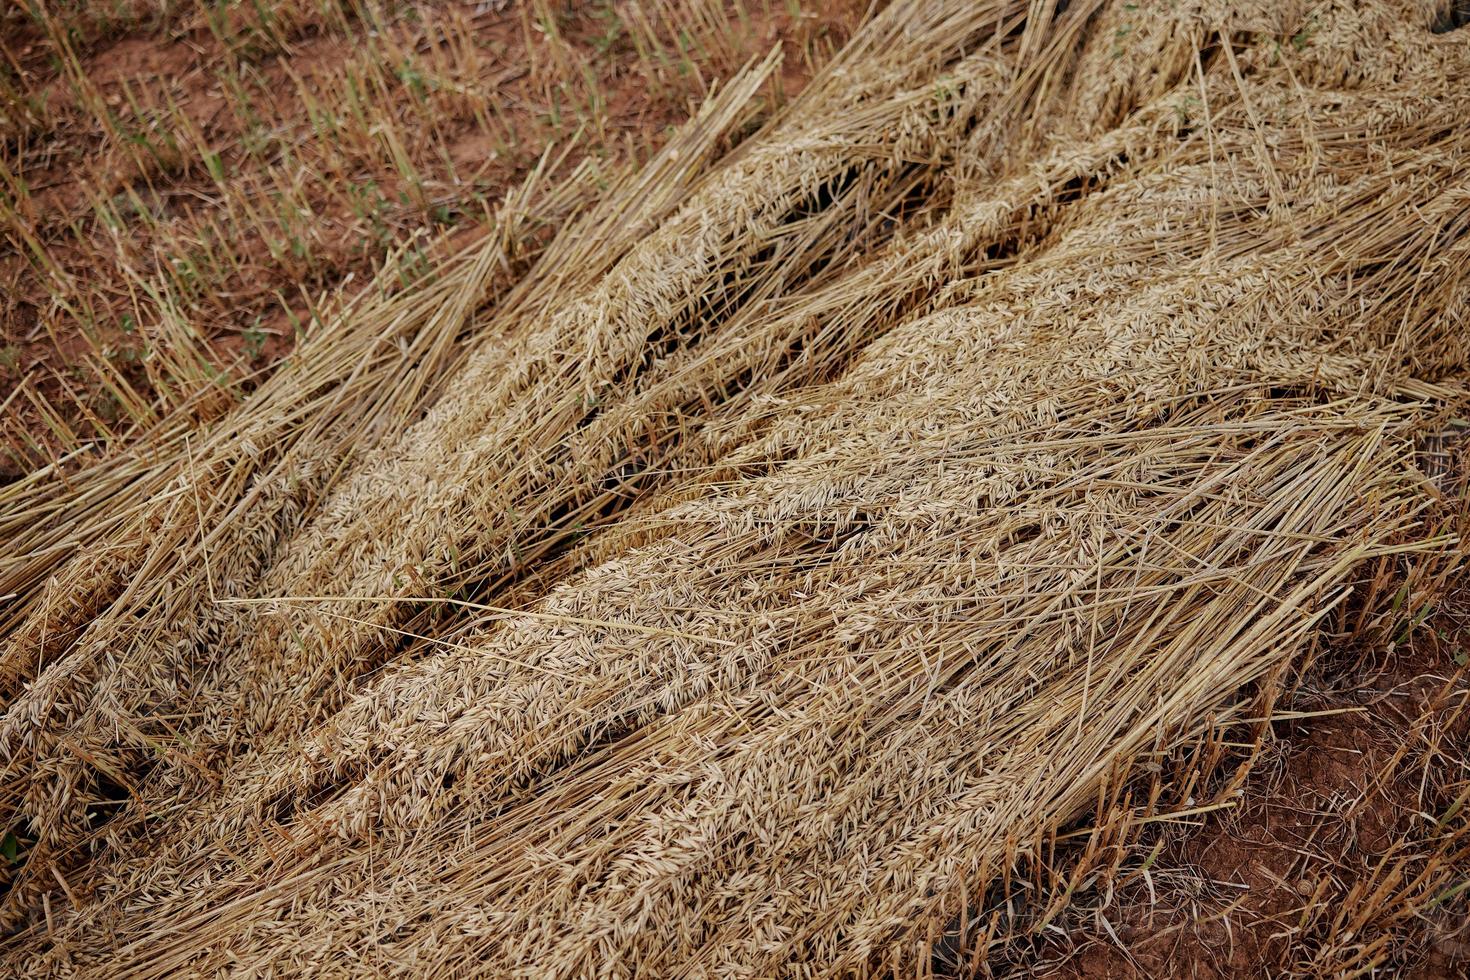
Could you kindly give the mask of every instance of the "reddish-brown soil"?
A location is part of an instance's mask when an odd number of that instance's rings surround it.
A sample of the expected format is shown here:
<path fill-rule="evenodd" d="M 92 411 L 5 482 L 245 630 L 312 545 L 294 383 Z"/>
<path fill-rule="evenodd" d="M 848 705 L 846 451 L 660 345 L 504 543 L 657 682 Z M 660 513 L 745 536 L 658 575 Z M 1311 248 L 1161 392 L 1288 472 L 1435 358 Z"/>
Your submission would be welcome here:
<path fill-rule="evenodd" d="M 1240 805 L 1146 835 L 1139 847 L 1143 857 L 1111 900 L 1098 900 L 1060 936 L 1050 932 L 1039 957 L 1053 978 L 1219 978 L 1370 975 L 1433 978 L 1470 976 L 1470 876 L 1465 837 L 1439 825 L 1464 825 L 1455 801 L 1470 788 L 1470 678 L 1464 664 L 1470 649 L 1470 594 L 1462 592 L 1389 652 L 1376 657 L 1366 651 L 1323 660 L 1290 702 L 1275 709 L 1281 715 L 1238 800 Z"/>
<path fill-rule="evenodd" d="M 322 19 L 314 3 L 163 4 L 75 5 L 49 0 L 44 19 L 16 4 L 0 15 L 0 81 L 25 97 L 13 104 L 0 161 L 13 178 L 0 184 L 0 403 L 0 480 L 14 478 L 80 443 L 125 432 L 130 421 L 99 377 L 116 373 L 148 403 L 171 396 L 157 387 L 160 305 L 144 285 L 166 290 L 206 360 L 234 377 L 258 376 L 292 347 L 324 294 L 361 282 L 393 247 L 424 231 L 466 244 L 481 229 L 485 212 L 529 172 L 548 146 L 576 145 L 566 164 L 590 154 L 612 165 L 646 155 L 717 80 L 779 44 L 785 53 L 776 99 L 800 89 L 815 64 L 843 41 L 866 4 L 731 3 L 722 27 L 698 38 L 677 24 L 637 18 L 637 5 L 445 0 L 385 4 L 380 24 L 363 23 L 363 7 L 344 2 L 336 19 Z"/>

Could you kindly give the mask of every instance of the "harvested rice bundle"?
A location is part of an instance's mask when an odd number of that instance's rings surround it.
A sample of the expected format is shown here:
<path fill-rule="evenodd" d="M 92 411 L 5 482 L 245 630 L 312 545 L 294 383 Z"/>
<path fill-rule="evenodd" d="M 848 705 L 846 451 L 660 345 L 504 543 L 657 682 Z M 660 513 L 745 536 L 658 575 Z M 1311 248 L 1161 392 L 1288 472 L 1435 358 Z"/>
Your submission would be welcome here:
<path fill-rule="evenodd" d="M 540 194 L 534 178 L 505 204 L 503 229 L 447 263 L 437 278 L 406 294 L 379 287 L 342 316 L 334 330 L 313 339 L 199 445 L 177 437 L 177 451 L 140 461 L 114 460 L 93 477 L 98 483 L 66 517 L 82 523 L 112 495 L 135 494 L 136 504 L 105 517 L 93 545 L 27 597 L 34 608 L 8 635 L 0 681 L 9 697 L 28 687 L 8 713 L 13 729 L 30 741 L 46 719 L 70 730 L 69 741 L 93 745 L 82 772 L 62 758 L 60 773 L 37 767 L 43 785 L 31 789 L 70 803 L 55 813 L 73 822 L 87 804 L 87 783 L 138 768 L 138 750 L 147 766 L 160 757 L 200 774 L 199 754 L 183 751 L 176 717 L 150 721 L 161 705 L 192 705 L 213 647 L 226 635 L 254 628 L 251 611 L 216 601 L 258 589 L 260 578 L 333 488 L 383 439 L 396 436 L 432 402 L 432 389 L 465 360 L 454 341 L 476 306 L 497 289 L 492 278 L 507 262 L 519 232 L 587 198 L 593 176 L 583 167 L 565 185 Z M 577 277 L 564 271 L 570 265 L 590 281 L 651 221 L 670 210 L 693 176 L 702 172 L 725 132 L 741 118 L 752 92 L 773 65 L 768 62 L 731 87 L 663 155 L 617 189 L 630 196 L 594 207 L 546 251 L 533 274 L 505 290 L 504 303 L 528 322 Z M 55 562 L 56 543 L 22 554 L 6 581 L 16 589 Z M 46 804 L 22 808 L 21 827 L 39 839 L 31 857 L 44 856 L 48 822 L 30 817 Z M 487 332 L 480 345 L 499 350 L 520 327 L 508 316 L 502 333 Z M 109 733 L 103 743 L 79 734 L 100 722 Z M 43 859 L 26 867 L 46 880 Z M 43 533 L 66 534 L 70 524 L 47 529 Z M 135 718 L 137 724 L 116 728 L 119 718 Z"/>
<path fill-rule="evenodd" d="M 1435 491 L 1414 467 L 1414 443 L 1463 392 L 1470 304 L 1470 136 L 1464 135 L 1470 41 L 1429 34 L 1424 13 L 1385 2 L 1313 8 L 1320 37 L 1298 60 L 1277 43 L 1300 29 L 1301 12 L 1123 4 L 1081 10 L 1040 1 L 1029 7 L 894 6 L 787 119 L 741 148 L 602 278 L 498 349 L 477 352 L 427 419 L 354 473 L 240 598 L 190 696 L 216 702 L 187 732 L 219 787 L 177 759 L 138 780 L 137 799 L 98 833 L 57 819 L 48 844 L 94 847 L 75 906 L 14 938 L 11 951 L 36 972 L 343 971 L 743 975 L 925 972 L 940 940 L 979 959 L 996 937 L 984 894 L 1038 838 L 1081 814 L 1133 759 L 1191 734 L 1249 684 L 1294 661 L 1370 557 L 1446 545 L 1419 522 Z M 21 719 L 97 753 L 136 752 L 93 708 L 56 722 L 28 692 L 0 726 L 30 813 L 61 814 L 89 770 L 22 731 Z M 862 73 L 901 24 L 931 42 L 966 25 L 980 50 Z M 865 201 L 897 205 L 917 189 L 929 201 L 874 237 Z M 435 593 L 471 582 L 487 603 L 440 604 Z M 569 518 L 597 515 L 607 526 L 569 547 Z M 960 77 L 935 116 L 925 84 Z M 550 559 L 522 574 L 514 551 L 529 544 Z M 822 109 L 840 103 L 863 121 L 827 123 Z M 1108 107 L 1105 127 L 1079 111 L 1088 98 Z M 161 711 L 132 689 L 126 711 Z"/>
<path fill-rule="evenodd" d="M 17 683 L 41 668 L 0 722 L 0 748 L 12 762 L 0 796 L 12 802 L 11 818 L 34 842 L 21 875 L 32 884 L 12 892 L 6 906 L 19 915 L 38 887 L 52 887 L 47 855 L 100 846 L 87 809 L 99 799 L 114 813 L 105 832 L 114 841 L 158 808 L 211 790 L 232 754 L 331 711 L 353 677 L 371 670 L 383 654 L 377 624 L 393 625 L 410 610 L 396 600 L 444 577 L 482 580 L 499 567 L 519 568 L 517 552 L 538 538 L 522 519 L 596 496 L 608 467 L 569 458 L 564 443 L 608 402 L 637 390 L 659 366 L 647 353 L 660 342 L 674 350 L 719 335 L 718 324 L 740 302 L 844 257 L 861 244 L 853 235 L 938 161 L 937 148 L 962 129 L 995 88 L 960 83 L 940 100 L 923 81 L 942 69 L 990 80 L 994 53 L 961 54 L 969 41 L 989 51 L 1016 46 L 996 30 L 1021 16 L 1018 4 L 897 9 L 875 21 L 859 47 L 875 44 L 883 53 L 833 65 L 843 80 L 821 99 L 800 100 L 777 126 L 746 145 L 684 201 L 686 183 L 711 145 L 740 119 L 762 72 L 739 83 L 635 181 L 615 191 L 584 230 L 593 245 L 590 267 L 605 269 L 629 234 L 659 215 L 668 215 L 605 276 L 583 290 L 546 293 L 567 281 L 554 273 L 528 282 L 531 295 L 556 300 L 510 311 L 486 327 L 491 339 L 467 359 L 451 392 L 386 450 L 354 454 L 353 468 L 294 537 L 253 500 L 246 501 L 267 526 L 234 523 L 223 535 L 187 518 L 201 491 L 169 494 L 172 506 L 146 530 L 166 546 L 132 552 L 144 574 L 59 651 L 37 651 L 50 636 L 48 607 L 37 611 L 3 657 Z M 341 602 L 331 629 L 314 616 L 257 616 L 256 606 L 218 603 L 248 593 L 251 598 L 323 593 L 374 597 Z M 179 561 L 180 543 L 199 539 L 193 561 Z M 227 442 L 231 450 L 251 449 L 248 433 Z M 281 479 L 294 489 L 300 478 L 288 469 Z M 82 559 L 77 576 L 95 574 Z"/>

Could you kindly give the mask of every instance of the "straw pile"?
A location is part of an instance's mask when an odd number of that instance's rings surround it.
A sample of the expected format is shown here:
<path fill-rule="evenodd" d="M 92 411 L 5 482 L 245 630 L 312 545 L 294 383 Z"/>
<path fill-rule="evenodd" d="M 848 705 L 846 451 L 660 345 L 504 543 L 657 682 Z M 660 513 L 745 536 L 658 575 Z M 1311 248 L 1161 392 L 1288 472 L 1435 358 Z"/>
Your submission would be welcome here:
<path fill-rule="evenodd" d="M 472 972 L 493 975 L 832 975 L 928 972 L 940 947 L 978 966 L 1006 932 L 991 886 L 1144 755 L 1173 746 L 1300 657 L 1376 555 L 1449 553 L 1455 542 L 1430 521 L 1438 492 L 1415 466 L 1415 442 L 1463 403 L 1470 323 L 1470 31 L 1435 32 L 1445 4 L 986 0 L 896 3 L 875 17 L 793 105 L 750 136 L 747 104 L 772 62 L 738 77 L 645 171 L 610 189 L 535 190 L 536 207 L 588 210 L 524 275 L 510 276 L 514 221 L 416 295 L 369 299 L 219 427 L 84 474 L 52 505 L 33 479 L 10 520 L 0 746 L 0 819 L 23 844 L 3 904 L 10 962 L 33 974 Z"/>

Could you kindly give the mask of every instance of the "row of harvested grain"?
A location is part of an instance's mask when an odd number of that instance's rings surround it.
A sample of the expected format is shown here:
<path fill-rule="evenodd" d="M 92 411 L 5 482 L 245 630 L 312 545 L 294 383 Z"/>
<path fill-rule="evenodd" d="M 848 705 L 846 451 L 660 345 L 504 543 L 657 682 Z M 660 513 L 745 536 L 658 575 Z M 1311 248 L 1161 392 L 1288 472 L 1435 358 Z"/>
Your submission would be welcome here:
<path fill-rule="evenodd" d="M 1419 11 L 1384 2 L 1317 7 L 1317 41 L 1297 56 L 1279 47 L 1307 14 L 1269 6 L 1037 3 L 895 4 L 783 119 L 745 143 L 676 207 L 654 207 L 637 241 L 603 274 L 521 321 L 511 308 L 427 417 L 367 459 L 249 575 L 216 550 L 205 568 L 158 568 L 184 595 L 164 623 L 128 593 L 9 705 L 1 729 L 8 797 L 40 837 L 9 908 L 53 907 L 11 943 L 34 969 L 139 973 L 246 968 L 275 972 L 485 970 L 495 974 L 762 975 L 924 972 L 938 942 L 983 957 L 997 927 L 984 893 L 1043 834 L 1080 814 L 1129 761 L 1191 733 L 1246 685 L 1293 661 L 1371 556 L 1449 546 L 1420 522 L 1435 493 L 1414 467 L 1414 442 L 1463 396 L 1470 290 L 1467 41 L 1431 35 Z M 102 828 L 86 821 L 87 793 L 116 767 L 130 798 Z M 56 914 L 54 874 L 67 881 L 78 906 Z M 650 188 L 633 185 L 606 213 L 634 210 Z"/>

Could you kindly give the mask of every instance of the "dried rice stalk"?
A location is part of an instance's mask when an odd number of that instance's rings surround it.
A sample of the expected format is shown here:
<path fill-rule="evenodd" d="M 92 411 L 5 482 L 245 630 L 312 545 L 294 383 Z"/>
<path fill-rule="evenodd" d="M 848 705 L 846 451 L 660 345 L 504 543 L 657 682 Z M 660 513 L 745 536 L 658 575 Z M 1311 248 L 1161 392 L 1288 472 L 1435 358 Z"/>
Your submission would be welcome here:
<path fill-rule="evenodd" d="M 392 431 L 298 513 L 272 511 L 223 482 L 233 518 L 180 492 L 153 517 L 164 541 L 130 565 L 131 585 L 66 638 L 40 638 L 59 596 L 41 594 L 8 641 L 2 803 L 33 844 L 7 901 L 11 917 L 33 916 L 8 951 L 33 972 L 488 972 L 498 975 L 834 975 L 927 972 L 937 943 L 983 955 L 995 938 L 984 894 L 1026 848 L 1085 810 L 1132 759 L 1195 733 L 1209 713 L 1298 656 L 1369 558 L 1453 546 L 1422 519 L 1436 492 L 1414 466 L 1414 441 L 1462 400 L 1470 334 L 1470 39 L 1428 31 L 1435 12 L 1386 0 L 1305 6 L 1021 2 L 896 4 L 875 19 L 793 107 L 712 168 L 678 162 L 681 145 L 707 155 L 759 78 L 738 84 L 638 181 L 608 192 L 582 252 L 588 275 L 545 262 L 515 287 L 421 422 L 385 414 Z M 462 299 L 431 315 L 460 319 L 477 304 L 490 265 L 479 252 Z M 211 481 L 245 438 L 227 431 L 208 455 Z"/>

